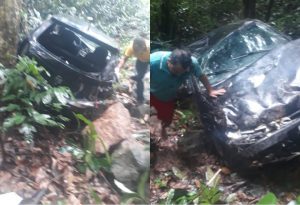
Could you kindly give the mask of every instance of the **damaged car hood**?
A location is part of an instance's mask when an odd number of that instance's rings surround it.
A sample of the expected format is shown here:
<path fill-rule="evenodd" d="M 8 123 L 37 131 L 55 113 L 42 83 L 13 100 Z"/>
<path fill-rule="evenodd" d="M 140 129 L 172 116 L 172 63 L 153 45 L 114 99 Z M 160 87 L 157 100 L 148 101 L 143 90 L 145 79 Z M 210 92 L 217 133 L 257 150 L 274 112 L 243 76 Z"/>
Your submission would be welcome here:
<path fill-rule="evenodd" d="M 274 132 L 282 127 L 292 123 L 298 119 L 298 112 L 300 108 L 300 60 L 299 56 L 300 44 L 300 40 L 291 42 L 272 51 L 250 66 L 246 69 L 224 81 L 220 86 L 225 88 L 227 92 L 224 96 L 220 97 L 220 104 L 222 104 L 227 126 L 226 137 L 233 143 L 237 143 L 243 140 L 243 142 L 252 141 L 263 138 L 268 138 L 268 133 Z"/>
<path fill-rule="evenodd" d="M 278 47 L 262 57 L 254 63 L 236 72 L 227 73 L 227 77 L 222 82 L 214 85 L 220 88 L 222 87 L 226 89 L 226 93 L 216 99 L 207 98 L 203 99 L 203 87 L 197 82 L 197 90 L 202 90 L 201 96 L 197 100 L 200 105 L 200 110 L 204 123 L 207 127 L 208 131 L 220 140 L 237 150 L 237 152 L 246 157 L 252 157 L 286 138 L 289 131 L 300 125 L 300 71 L 300 39 Z"/>
<path fill-rule="evenodd" d="M 288 37 L 266 24 L 258 20 L 245 20 L 221 27 L 211 32 L 200 40 L 193 43 L 188 46 L 197 59 L 202 70 L 207 76 L 213 87 L 218 88 L 225 88 L 226 92 L 223 96 L 216 98 L 209 97 L 202 84 L 193 76 L 187 83 L 188 89 L 194 92 L 195 100 L 199 107 L 201 119 L 219 154 L 232 166 L 243 168 L 290 159 L 300 154 L 300 51 L 300 39 L 292 41 Z"/>

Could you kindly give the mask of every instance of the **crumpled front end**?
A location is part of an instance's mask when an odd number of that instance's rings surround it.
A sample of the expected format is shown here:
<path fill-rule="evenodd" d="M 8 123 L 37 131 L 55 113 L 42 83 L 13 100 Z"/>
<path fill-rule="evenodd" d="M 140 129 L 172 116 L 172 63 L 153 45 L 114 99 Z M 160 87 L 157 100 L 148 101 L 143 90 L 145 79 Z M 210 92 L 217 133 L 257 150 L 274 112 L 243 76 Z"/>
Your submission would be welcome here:
<path fill-rule="evenodd" d="M 249 164 L 261 164 L 289 159 L 300 154 L 300 137 L 299 133 L 300 117 L 300 40 L 296 40 L 270 52 L 255 63 L 221 83 L 218 87 L 224 87 L 227 91 L 224 96 L 214 99 L 209 98 L 199 92 L 197 98 L 203 122 L 207 127 L 208 132 L 212 135 L 216 143 L 220 153 L 230 160 L 234 162 L 236 157 L 248 160 Z"/>

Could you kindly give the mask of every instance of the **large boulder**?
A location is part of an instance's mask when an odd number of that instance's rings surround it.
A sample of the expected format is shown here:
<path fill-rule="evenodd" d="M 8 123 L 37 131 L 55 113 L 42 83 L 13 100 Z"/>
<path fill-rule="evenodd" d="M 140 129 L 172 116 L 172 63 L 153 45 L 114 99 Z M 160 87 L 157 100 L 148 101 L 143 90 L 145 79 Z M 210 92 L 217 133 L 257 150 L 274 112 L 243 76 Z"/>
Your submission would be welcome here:
<path fill-rule="evenodd" d="M 98 139 L 96 140 L 95 149 L 97 153 L 104 153 L 105 151 L 100 139 L 101 138 L 105 145 L 108 150 L 113 146 L 130 137 L 132 133 L 131 128 L 131 118 L 128 110 L 124 107 L 122 103 L 116 102 L 108 107 L 101 116 L 97 119 L 93 121 L 94 126 L 96 131 L 98 135 Z M 84 136 L 90 128 L 87 126 L 83 131 Z"/>
<path fill-rule="evenodd" d="M 121 182 L 128 188 L 132 190 L 136 191 L 138 183 L 142 174 L 149 170 L 150 164 L 150 155 L 149 148 L 138 142 L 134 140 L 126 140 L 121 143 L 114 151 L 112 154 L 112 165 L 111 170 L 117 180 Z"/>

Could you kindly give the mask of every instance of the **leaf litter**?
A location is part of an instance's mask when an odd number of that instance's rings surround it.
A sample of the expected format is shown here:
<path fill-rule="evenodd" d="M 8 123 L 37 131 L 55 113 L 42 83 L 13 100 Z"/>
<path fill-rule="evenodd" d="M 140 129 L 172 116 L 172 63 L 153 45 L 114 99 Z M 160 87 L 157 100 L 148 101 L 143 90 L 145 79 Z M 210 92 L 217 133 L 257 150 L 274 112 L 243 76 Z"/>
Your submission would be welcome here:
<path fill-rule="evenodd" d="M 192 193 L 196 189 L 201 190 L 204 182 L 209 183 L 208 185 L 216 186 L 221 193 L 218 203 L 225 204 L 255 204 L 259 201 L 261 197 L 269 191 L 274 193 L 279 199 L 279 204 L 286 204 L 292 200 L 295 200 L 300 194 L 300 189 L 299 185 L 300 175 L 299 159 L 295 161 L 284 164 L 270 165 L 249 174 L 237 173 L 232 168 L 228 167 L 216 153 L 208 136 L 199 134 L 200 143 L 195 150 L 185 150 L 185 145 L 181 145 L 179 142 L 184 139 L 182 128 L 178 126 L 180 118 L 175 113 L 174 120 L 167 132 L 169 137 L 165 138 L 161 137 L 160 132 L 160 121 L 156 118 L 155 113 L 150 118 L 151 154 L 151 163 L 150 184 L 151 196 L 150 203 L 155 204 L 167 200 L 171 193 L 178 191 L 184 194 Z M 205 131 L 201 125 L 191 127 L 184 125 L 186 130 L 193 129 Z"/>

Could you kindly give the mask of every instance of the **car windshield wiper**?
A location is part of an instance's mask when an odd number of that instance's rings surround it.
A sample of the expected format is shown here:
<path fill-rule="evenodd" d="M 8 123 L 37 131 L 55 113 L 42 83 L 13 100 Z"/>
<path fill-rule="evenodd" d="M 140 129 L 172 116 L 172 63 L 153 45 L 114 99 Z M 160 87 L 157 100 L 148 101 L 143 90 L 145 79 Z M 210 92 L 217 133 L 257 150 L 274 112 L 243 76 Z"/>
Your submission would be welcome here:
<path fill-rule="evenodd" d="M 270 51 L 272 49 L 265 49 L 267 50 L 263 50 L 252 52 L 250 52 L 246 54 L 236 57 L 233 57 L 230 59 L 235 60 L 246 57 L 250 55 L 251 55 L 264 52 Z"/>

